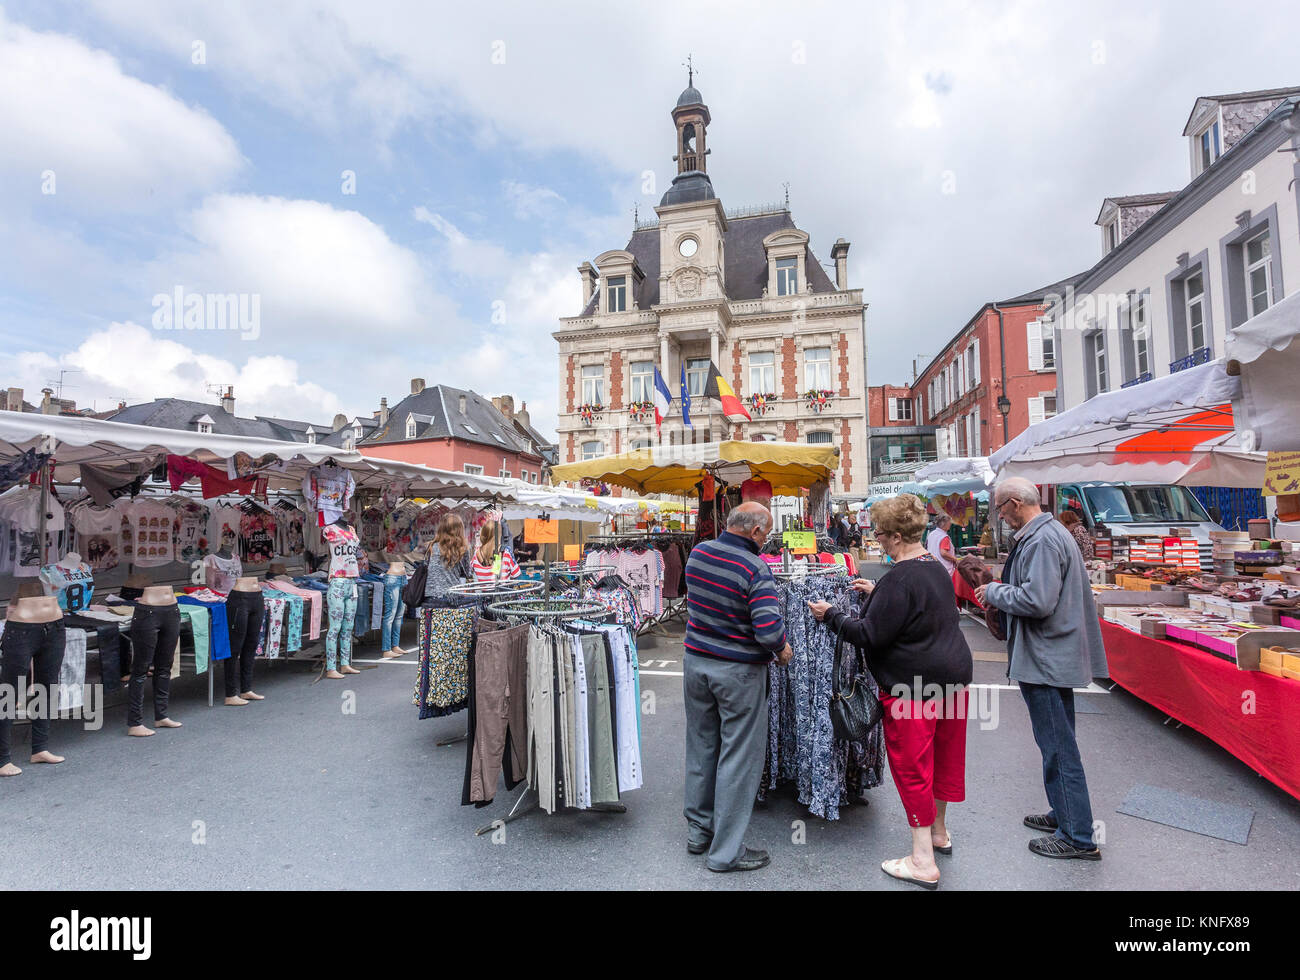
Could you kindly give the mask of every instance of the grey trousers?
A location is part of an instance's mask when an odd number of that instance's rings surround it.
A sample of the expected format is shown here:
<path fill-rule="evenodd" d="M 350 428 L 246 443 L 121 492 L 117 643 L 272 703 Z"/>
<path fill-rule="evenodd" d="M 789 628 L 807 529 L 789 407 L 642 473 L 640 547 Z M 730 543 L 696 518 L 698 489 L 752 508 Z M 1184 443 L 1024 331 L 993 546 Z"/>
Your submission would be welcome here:
<path fill-rule="evenodd" d="M 690 842 L 702 843 L 712 837 L 707 863 L 710 868 L 729 869 L 744 853 L 744 841 L 763 768 L 768 731 L 767 666 L 712 659 L 687 652 L 684 658 L 684 690 L 687 728 L 686 743 L 685 815 Z"/>

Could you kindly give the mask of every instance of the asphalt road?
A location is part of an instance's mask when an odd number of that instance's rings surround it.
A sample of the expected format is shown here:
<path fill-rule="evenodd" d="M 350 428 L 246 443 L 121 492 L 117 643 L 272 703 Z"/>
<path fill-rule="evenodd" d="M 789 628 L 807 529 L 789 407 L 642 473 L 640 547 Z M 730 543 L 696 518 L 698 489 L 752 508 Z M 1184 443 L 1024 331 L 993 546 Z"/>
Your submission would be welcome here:
<path fill-rule="evenodd" d="M 260 665 L 256 687 L 269 699 L 240 708 L 206 707 L 206 681 L 188 676 L 174 683 L 173 713 L 185 726 L 144 740 L 126 737 L 123 706 L 112 707 L 99 732 L 57 722 L 51 747 L 69 758 L 60 766 L 26 766 L 26 733 L 16 732 L 15 756 L 25 772 L 0 782 L 0 809 L 6 853 L 0 877 L 5 888 L 79 889 L 474 888 L 501 889 L 909 889 L 881 874 L 879 861 L 906 853 L 910 838 L 892 781 L 870 792 L 870 807 L 849 807 L 835 823 L 812 818 L 786 793 L 755 809 L 749 843 L 772 852 L 773 865 L 756 873 L 717 875 L 685 852 L 682 820 L 683 719 L 679 638 L 644 638 L 641 644 L 642 688 L 654 696 L 642 726 L 646 787 L 626 795 L 627 814 L 530 812 L 495 834 L 476 838 L 474 830 L 507 813 L 515 795 L 504 792 L 485 810 L 459 806 L 465 745 L 437 748 L 434 742 L 464 732 L 465 715 L 421 721 L 411 703 L 414 657 L 375 666 L 343 681 L 320 680 L 303 664 Z M 1078 727 L 1096 818 L 1105 821 L 1105 858 L 1101 863 L 1053 862 L 1030 854 L 1022 815 L 1045 810 L 1039 758 L 1020 695 L 1005 686 L 1002 646 L 974 621 L 964 627 L 977 656 L 975 682 L 996 699 L 997 725 L 985 730 L 972 718 L 968 745 L 967 802 L 949 811 L 956 853 L 940 858 L 944 889 L 1300 889 L 1300 804 L 1195 732 L 1163 724 L 1164 716 L 1119 690 L 1080 695 L 1099 712 L 1078 714 Z M 1119 814 L 1115 807 L 1141 782 L 1255 810 L 1253 827 L 1244 846 Z M 358 658 L 378 656 L 371 643 L 358 648 Z"/>

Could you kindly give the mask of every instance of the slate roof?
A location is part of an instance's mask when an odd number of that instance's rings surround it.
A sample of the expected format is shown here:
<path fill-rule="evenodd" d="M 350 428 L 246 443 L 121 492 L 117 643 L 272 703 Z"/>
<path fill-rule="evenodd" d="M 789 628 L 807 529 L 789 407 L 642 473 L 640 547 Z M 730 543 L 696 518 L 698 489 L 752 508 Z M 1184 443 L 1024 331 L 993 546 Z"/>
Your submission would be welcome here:
<path fill-rule="evenodd" d="M 767 257 L 762 241 L 775 231 L 797 228 L 789 211 L 781 211 L 729 219 L 724 237 L 725 275 L 728 300 L 740 301 L 760 298 L 768 281 Z M 625 249 L 633 254 L 644 276 L 636 291 L 637 309 L 645 310 L 659 302 L 660 236 L 658 226 L 635 231 Z M 835 287 L 809 247 L 805 257 L 805 267 L 815 293 L 834 292 Z M 588 302 L 582 316 L 594 315 L 601 292 L 599 287 Z"/>
<path fill-rule="evenodd" d="M 1036 302 L 1041 302 L 1044 297 L 1053 294 L 1063 297 L 1067 288 L 1076 284 L 1082 279 L 1086 272 L 1080 272 L 1060 281 L 1020 295 L 1009 299 L 998 301 L 997 306 L 1017 305 Z"/>
<path fill-rule="evenodd" d="M 108 416 L 112 421 L 156 427 L 191 431 L 195 430 L 194 420 L 205 415 L 211 418 L 213 433 L 300 442 L 306 442 L 304 431 L 297 431 L 272 419 L 263 417 L 243 418 L 229 413 L 219 404 L 209 404 L 174 398 L 162 398 L 149 402 L 131 406 Z M 330 426 L 323 426 L 326 432 Z"/>
<path fill-rule="evenodd" d="M 363 440 L 366 445 L 406 441 L 407 418 L 414 414 L 416 421 L 416 439 L 454 438 L 516 453 L 536 454 L 529 441 L 490 401 L 472 390 L 457 389 L 444 385 L 433 385 L 416 394 L 409 394 L 390 410 L 388 425 L 375 427 Z M 460 413 L 459 400 L 463 394 L 466 403 L 465 412 Z"/>

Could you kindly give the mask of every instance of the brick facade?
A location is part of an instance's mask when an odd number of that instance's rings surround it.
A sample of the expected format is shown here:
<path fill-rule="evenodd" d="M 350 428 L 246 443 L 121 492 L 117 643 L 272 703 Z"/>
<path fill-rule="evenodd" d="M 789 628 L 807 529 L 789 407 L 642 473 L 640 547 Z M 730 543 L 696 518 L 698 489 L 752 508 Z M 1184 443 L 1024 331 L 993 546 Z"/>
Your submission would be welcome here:
<path fill-rule="evenodd" d="M 788 399 L 795 399 L 799 398 L 798 385 L 798 370 L 794 338 L 783 338 L 781 358 L 782 397 Z M 787 441 L 795 441 L 793 434 L 794 430 L 792 423 L 786 425 Z"/>
<path fill-rule="evenodd" d="M 622 353 L 616 350 L 611 353 L 610 366 L 610 382 L 609 387 L 610 397 L 608 407 L 612 410 L 620 410 L 623 406 L 623 360 Z"/>
<path fill-rule="evenodd" d="M 576 358 L 573 356 L 568 356 L 567 363 L 566 410 L 571 413 L 575 410 L 575 390 Z M 570 436 L 570 454 L 569 461 L 572 461 L 572 436 Z"/>
<path fill-rule="evenodd" d="M 839 393 L 841 397 L 848 397 L 850 393 L 849 386 L 849 348 L 847 336 L 841 335 L 838 342 L 839 354 L 839 373 L 840 389 Z"/>
<path fill-rule="evenodd" d="M 852 466 L 851 433 L 849 419 L 841 419 L 840 434 L 840 478 L 843 492 L 852 492 Z"/>

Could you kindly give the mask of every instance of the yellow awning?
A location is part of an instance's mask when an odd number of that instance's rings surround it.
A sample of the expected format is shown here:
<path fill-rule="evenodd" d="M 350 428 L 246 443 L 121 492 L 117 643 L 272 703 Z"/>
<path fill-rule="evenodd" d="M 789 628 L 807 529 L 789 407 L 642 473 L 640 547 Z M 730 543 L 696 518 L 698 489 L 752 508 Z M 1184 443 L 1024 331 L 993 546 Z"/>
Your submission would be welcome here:
<path fill-rule="evenodd" d="M 623 486 L 642 494 L 659 493 L 693 495 L 694 487 L 706 470 L 715 472 L 729 483 L 739 483 L 750 477 L 769 480 L 777 495 L 795 495 L 818 480 L 828 479 L 839 463 L 839 450 L 834 446 L 787 443 L 727 441 L 718 443 L 661 446 L 557 466 L 552 469 L 552 480 L 557 483 L 589 480 Z"/>

